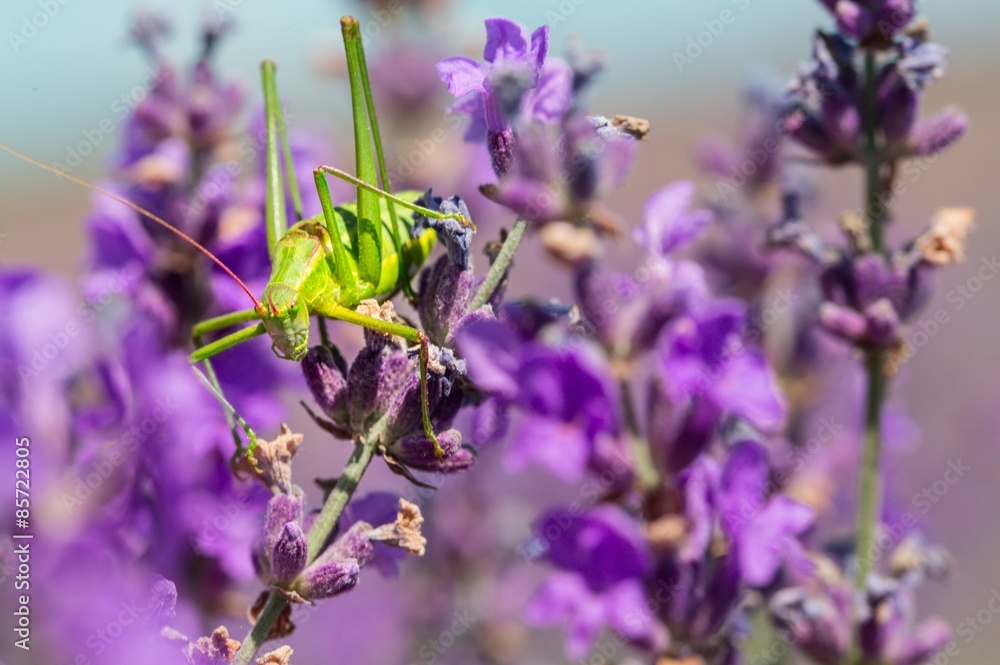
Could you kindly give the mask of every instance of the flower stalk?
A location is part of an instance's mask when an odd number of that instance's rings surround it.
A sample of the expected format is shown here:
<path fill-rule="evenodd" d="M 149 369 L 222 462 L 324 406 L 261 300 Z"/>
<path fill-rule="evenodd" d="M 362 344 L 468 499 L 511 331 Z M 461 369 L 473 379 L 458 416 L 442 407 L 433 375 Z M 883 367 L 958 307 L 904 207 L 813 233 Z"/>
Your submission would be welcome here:
<path fill-rule="evenodd" d="M 469 309 L 473 311 L 480 308 L 489 301 L 504 278 L 527 228 L 527 222 L 524 218 L 519 217 L 507 235 L 501 247 L 482 284 L 474 297 Z"/>
<path fill-rule="evenodd" d="M 384 417 L 375 423 L 364 438 L 358 442 L 354 451 L 340 475 L 334 488 L 330 493 L 318 517 L 307 535 L 308 553 L 307 565 L 315 561 L 319 555 L 322 544 L 328 540 L 344 510 L 358 486 L 374 455 L 375 449 L 382 437 L 388 424 L 388 419 Z M 244 639 L 233 661 L 233 665 L 249 665 L 257 652 L 266 640 L 273 626 L 288 604 L 288 600 L 279 594 L 271 593 L 254 626 Z"/>

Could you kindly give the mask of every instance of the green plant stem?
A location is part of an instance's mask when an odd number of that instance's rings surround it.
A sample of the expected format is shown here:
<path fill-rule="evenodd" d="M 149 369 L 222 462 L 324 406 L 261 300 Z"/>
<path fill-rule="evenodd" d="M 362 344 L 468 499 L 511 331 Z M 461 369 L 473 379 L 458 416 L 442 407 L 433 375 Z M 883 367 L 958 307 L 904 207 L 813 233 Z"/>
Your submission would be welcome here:
<path fill-rule="evenodd" d="M 357 444 L 334 488 L 329 495 L 318 517 L 307 535 L 308 551 L 308 566 L 317 558 L 323 545 L 329 537 L 373 458 L 375 450 L 388 424 L 386 418 L 382 418 L 372 426 L 365 438 Z M 272 592 L 255 624 L 243 641 L 233 661 L 233 665 L 249 665 L 271 631 L 272 627 L 289 602 L 278 594 Z"/>
<path fill-rule="evenodd" d="M 476 294 L 470 306 L 470 311 L 482 307 L 491 297 L 503 279 L 527 228 L 527 221 L 522 218 L 518 218 L 508 234 L 495 260 L 491 266 L 482 285 Z"/>
<path fill-rule="evenodd" d="M 858 487 L 856 559 L 857 563 L 856 587 L 860 590 L 864 591 L 870 568 L 869 554 L 874 541 L 876 528 L 881 510 L 881 485 L 879 475 L 881 444 L 881 411 L 885 396 L 886 378 L 884 370 L 884 354 L 880 351 L 868 351 L 865 359 L 868 385 L 864 434 L 864 446 L 859 470 Z"/>
<path fill-rule="evenodd" d="M 876 56 L 871 50 L 865 53 L 866 88 L 864 118 L 866 168 L 865 181 L 865 215 L 873 252 L 883 252 L 883 225 L 888 203 L 881 200 L 881 156 L 878 144 L 877 131 L 878 122 Z"/>
<path fill-rule="evenodd" d="M 866 591 L 868 575 L 871 571 L 871 553 L 881 513 L 882 491 L 880 476 L 881 432 L 882 407 L 885 399 L 888 380 L 885 371 L 885 351 L 869 348 L 865 353 L 867 389 L 863 448 L 859 466 L 857 501 L 855 561 L 855 587 L 862 592 Z M 882 177 L 883 157 L 878 143 L 877 92 L 877 68 L 876 55 L 872 50 L 865 53 L 866 88 L 864 121 L 865 143 L 865 218 L 873 252 L 880 253 L 884 251 L 884 226 L 888 213 L 890 187 L 886 187 Z M 860 665 L 865 661 L 855 640 L 848 662 Z"/>
<path fill-rule="evenodd" d="M 621 402 L 627 428 L 630 434 L 636 475 L 640 487 L 644 492 L 655 488 L 659 482 L 659 476 L 648 441 L 642 434 L 640 429 L 630 384 L 623 378 L 620 382 Z"/>

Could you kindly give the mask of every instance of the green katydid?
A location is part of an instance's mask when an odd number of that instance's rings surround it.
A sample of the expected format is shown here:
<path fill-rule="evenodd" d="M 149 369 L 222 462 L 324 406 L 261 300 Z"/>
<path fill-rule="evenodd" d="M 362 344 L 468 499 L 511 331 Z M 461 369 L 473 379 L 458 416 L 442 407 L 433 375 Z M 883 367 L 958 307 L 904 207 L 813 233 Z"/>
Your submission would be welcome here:
<path fill-rule="evenodd" d="M 438 455 L 444 455 L 431 425 L 428 402 L 427 377 L 430 344 L 422 332 L 408 325 L 367 316 L 354 309 L 364 300 L 386 298 L 401 290 L 411 296 L 410 277 L 428 257 L 437 236 L 431 228 L 415 232 L 413 216 L 397 214 L 396 205 L 434 220 L 453 219 L 471 227 L 471 221 L 460 214 L 444 214 L 415 204 L 417 192 L 391 193 L 358 22 L 354 17 L 343 17 L 341 24 L 347 59 L 353 111 L 357 177 L 328 165 L 314 168 L 314 178 L 323 214 L 304 220 L 276 85 L 276 66 L 267 60 L 261 66 L 267 128 L 266 159 L 267 202 L 266 207 L 267 238 L 272 264 L 272 274 L 260 300 L 214 255 L 168 222 L 114 194 L 40 162 L 1 143 L 0 147 L 20 158 L 109 196 L 179 235 L 213 260 L 241 286 L 253 303 L 253 308 L 212 318 L 194 326 L 193 335 L 197 347 L 190 357 L 192 364 L 205 364 L 208 386 L 225 407 L 231 425 L 234 417 L 250 439 L 247 455 L 252 455 L 257 436 L 225 400 L 210 364 L 211 357 L 264 333 L 271 337 L 273 350 L 279 357 L 299 361 L 307 350 L 311 316 L 347 321 L 420 345 L 420 389 L 424 431 Z M 334 207 L 326 179 L 328 173 L 357 186 L 357 203 Z M 288 227 L 278 135 L 284 148 L 285 169 L 297 222 Z M 253 320 L 258 322 L 203 345 L 201 338 Z M 234 425 L 238 453 L 243 450 Z M 382 190 L 376 185 L 376 162 Z"/>

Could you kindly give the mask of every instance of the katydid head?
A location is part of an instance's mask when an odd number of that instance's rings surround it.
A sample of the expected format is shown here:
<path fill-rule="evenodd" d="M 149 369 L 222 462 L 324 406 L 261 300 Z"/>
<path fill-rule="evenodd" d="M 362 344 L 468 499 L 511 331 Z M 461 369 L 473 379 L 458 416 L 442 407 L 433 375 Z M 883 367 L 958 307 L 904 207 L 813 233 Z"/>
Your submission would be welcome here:
<path fill-rule="evenodd" d="M 272 339 L 272 349 L 277 356 L 285 359 L 298 360 L 304 356 L 308 349 L 310 318 L 307 304 L 296 289 L 281 283 L 272 283 L 266 287 L 257 309 L 267 333 Z"/>

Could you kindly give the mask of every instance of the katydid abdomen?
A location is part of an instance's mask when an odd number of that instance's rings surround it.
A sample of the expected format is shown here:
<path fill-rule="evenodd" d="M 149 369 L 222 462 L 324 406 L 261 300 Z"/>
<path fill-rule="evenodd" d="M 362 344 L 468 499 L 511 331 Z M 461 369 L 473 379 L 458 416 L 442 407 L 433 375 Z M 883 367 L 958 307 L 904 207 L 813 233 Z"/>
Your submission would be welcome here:
<path fill-rule="evenodd" d="M 275 245 L 271 278 L 261 297 L 258 313 L 279 354 L 294 359 L 301 357 L 308 347 L 309 320 L 312 314 L 337 319 L 344 308 L 353 309 L 364 300 L 385 298 L 398 291 L 423 263 L 433 248 L 437 235 L 430 228 L 415 233 L 412 214 L 398 215 L 399 224 L 406 227 L 404 241 L 398 249 L 386 222 L 382 224 L 381 267 L 379 283 L 375 284 L 362 279 L 357 258 L 357 229 L 356 206 L 351 204 L 334 208 L 340 239 L 331 239 L 322 215 L 295 223 Z M 398 197 L 413 202 L 421 195 L 416 192 L 403 192 Z M 333 242 L 341 242 L 342 249 L 334 247 Z M 387 209 L 383 219 L 389 219 Z"/>

